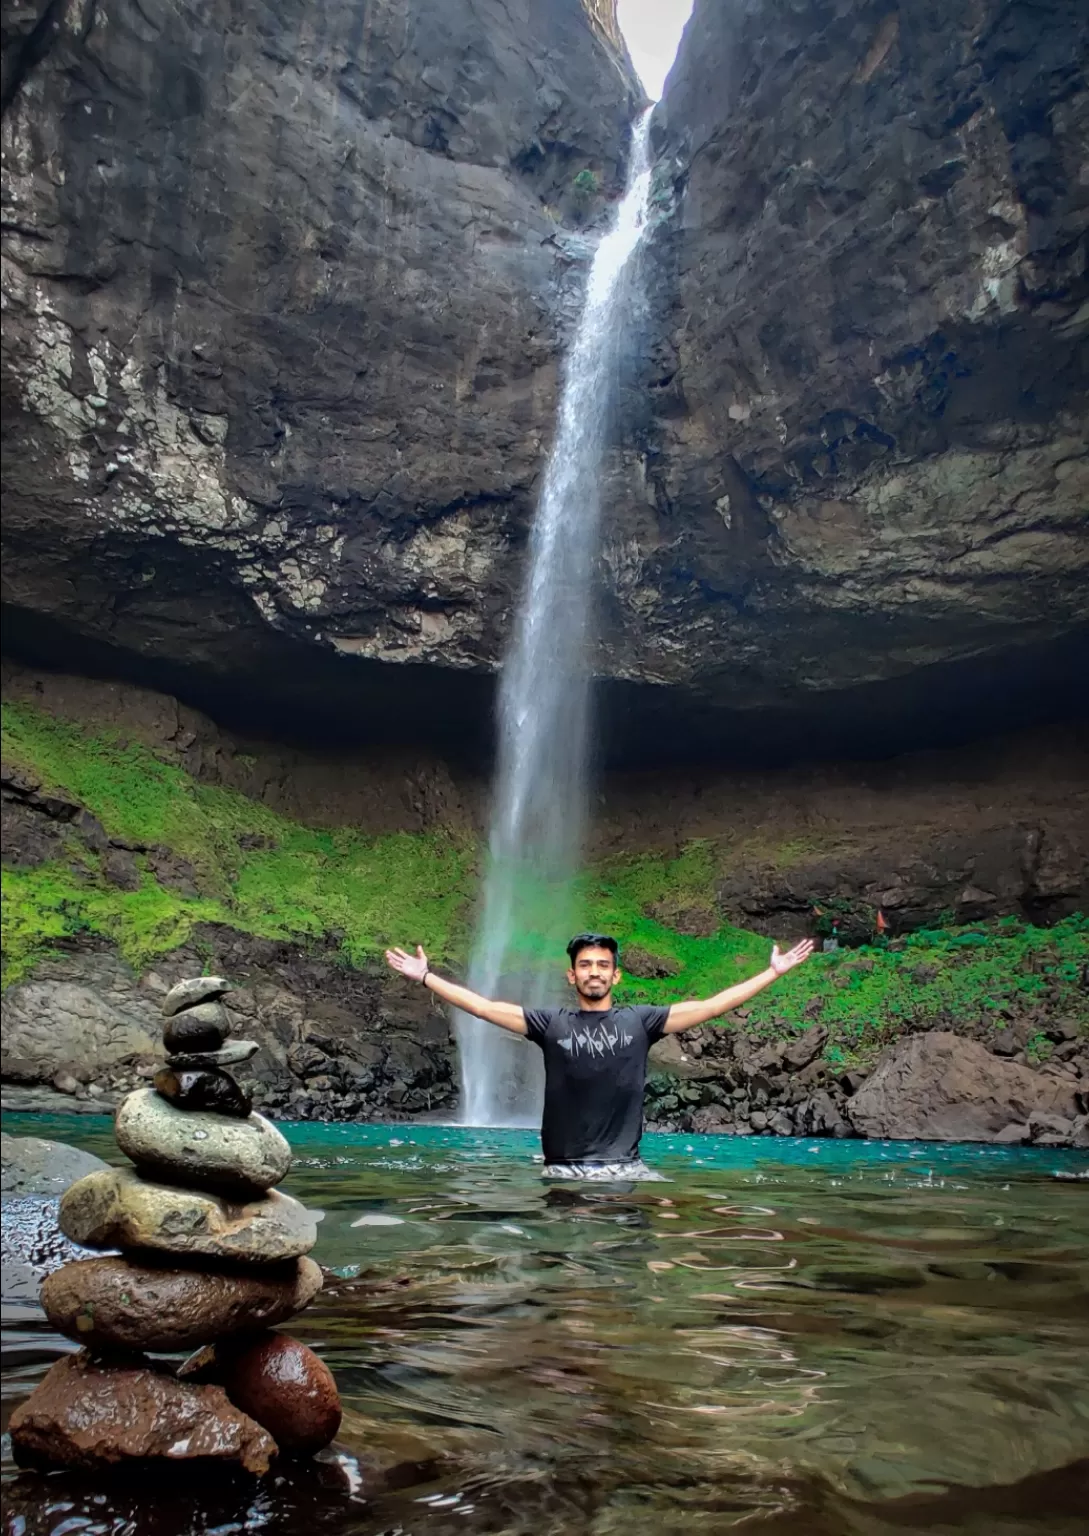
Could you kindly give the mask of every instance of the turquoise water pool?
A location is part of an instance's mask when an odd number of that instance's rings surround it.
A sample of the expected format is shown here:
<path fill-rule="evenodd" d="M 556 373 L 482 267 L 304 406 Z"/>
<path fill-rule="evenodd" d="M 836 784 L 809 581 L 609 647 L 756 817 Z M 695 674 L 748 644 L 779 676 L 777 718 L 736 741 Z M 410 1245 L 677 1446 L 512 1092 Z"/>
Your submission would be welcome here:
<path fill-rule="evenodd" d="M 436 1126 L 307 1125 L 285 1126 L 297 1158 L 285 1187 L 324 1212 L 316 1257 L 337 1276 L 292 1330 L 320 1350 L 336 1372 L 347 1412 L 337 1454 L 320 1468 L 285 1469 L 263 1489 L 188 1491 L 168 1509 L 146 1490 L 87 1491 L 66 1478 L 20 1479 L 7 1490 L 21 1532 L 317 1531 L 434 1536 L 450 1531 L 601 1536 L 754 1530 L 774 1536 L 913 1531 L 1084 1533 L 1089 1411 L 1089 1163 L 1086 1154 L 987 1147 L 685 1136 L 645 1138 L 644 1154 L 671 1182 L 620 1189 L 548 1188 L 538 1177 L 533 1135 Z M 106 1119 L 8 1120 L 10 1131 L 61 1136 L 119 1161 Z M 13 1404 L 46 1366 L 7 1373 L 4 1398 Z"/>

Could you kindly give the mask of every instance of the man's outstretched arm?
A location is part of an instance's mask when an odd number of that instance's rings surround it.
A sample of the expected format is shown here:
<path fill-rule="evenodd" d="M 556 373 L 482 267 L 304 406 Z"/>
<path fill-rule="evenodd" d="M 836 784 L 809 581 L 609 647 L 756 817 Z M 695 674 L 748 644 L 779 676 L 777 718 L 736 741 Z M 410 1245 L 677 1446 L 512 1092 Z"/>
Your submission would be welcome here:
<path fill-rule="evenodd" d="M 417 946 L 416 956 L 398 948 L 387 950 L 384 955 L 388 965 L 411 980 L 421 983 L 443 1000 L 461 1010 L 520 1035 L 526 1035 L 527 1029 L 524 1012 L 521 1006 L 489 999 L 466 988 L 441 978 L 429 969 L 428 959 L 421 946 Z"/>
<path fill-rule="evenodd" d="M 756 975 L 707 999 L 690 1001 L 670 1006 L 664 1033 L 674 1034 L 705 1023 L 745 1003 L 788 971 L 808 958 L 814 948 L 812 940 L 805 940 L 784 953 L 774 946 L 768 968 Z"/>

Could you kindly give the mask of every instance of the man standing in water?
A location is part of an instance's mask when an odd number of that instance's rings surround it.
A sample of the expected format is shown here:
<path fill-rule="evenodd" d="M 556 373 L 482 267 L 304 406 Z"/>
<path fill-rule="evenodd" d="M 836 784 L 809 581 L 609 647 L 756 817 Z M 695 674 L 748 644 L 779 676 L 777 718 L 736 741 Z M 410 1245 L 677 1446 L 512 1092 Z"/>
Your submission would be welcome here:
<path fill-rule="evenodd" d="M 567 981 L 577 992 L 577 1008 L 531 1009 L 490 999 L 432 973 L 422 946 L 413 956 L 398 948 L 385 951 L 390 968 L 423 985 L 450 1005 L 531 1041 L 544 1051 L 545 1097 L 541 1133 L 546 1177 L 558 1179 L 644 1179 L 657 1177 L 639 1158 L 647 1059 L 650 1046 L 662 1037 L 702 1025 L 745 1003 L 813 953 L 813 941 L 805 940 L 784 953 L 774 946 L 768 967 L 760 973 L 705 1000 L 694 1000 L 668 1006 L 614 1006 L 611 993 L 620 976 L 617 941 L 606 934 L 582 933 L 569 942 Z"/>

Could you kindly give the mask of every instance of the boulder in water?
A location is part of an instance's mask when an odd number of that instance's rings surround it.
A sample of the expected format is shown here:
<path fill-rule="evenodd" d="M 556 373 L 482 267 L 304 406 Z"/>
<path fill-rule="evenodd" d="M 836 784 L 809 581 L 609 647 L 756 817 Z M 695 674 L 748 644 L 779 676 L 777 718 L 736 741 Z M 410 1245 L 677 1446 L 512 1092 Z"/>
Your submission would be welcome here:
<path fill-rule="evenodd" d="M 0 1191 L 5 1195 L 59 1196 L 74 1182 L 88 1173 L 108 1166 L 103 1160 L 87 1152 L 60 1142 L 34 1137 L 16 1137 L 0 1132 Z"/>

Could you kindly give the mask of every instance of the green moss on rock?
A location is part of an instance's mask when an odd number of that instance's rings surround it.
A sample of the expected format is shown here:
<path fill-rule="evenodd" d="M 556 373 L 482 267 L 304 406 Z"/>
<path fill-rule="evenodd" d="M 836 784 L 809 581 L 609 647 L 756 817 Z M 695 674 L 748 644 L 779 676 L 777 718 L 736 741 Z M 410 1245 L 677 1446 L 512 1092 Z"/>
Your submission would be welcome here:
<path fill-rule="evenodd" d="M 480 854 L 471 839 L 441 832 L 367 835 L 350 828 L 305 828 L 236 792 L 200 783 L 178 766 L 113 733 L 94 733 L 21 704 L 3 706 L 3 760 L 28 770 L 48 788 L 88 808 L 111 836 L 139 849 L 165 848 L 192 866 L 196 896 L 164 886 L 139 852 L 140 884 L 135 890 L 121 890 L 107 880 L 102 859 L 73 836 L 64 857 L 33 869 L 3 870 L 4 982 L 19 980 L 58 943 L 86 932 L 109 939 L 136 970 L 188 941 L 196 925 L 214 921 L 267 939 L 338 942 L 347 963 L 363 965 L 389 943 L 423 943 L 436 963 L 461 968 L 466 959 Z M 1089 969 L 1089 923 L 1078 915 L 1045 930 L 1014 919 L 918 932 L 890 944 L 821 954 L 749 1004 L 745 1028 L 775 1036 L 820 1021 L 829 1028 L 829 1058 L 847 1063 L 863 1060 L 909 1025 L 971 1023 L 1025 1013 L 1037 1005 L 1089 1028 L 1085 975 Z M 718 921 L 714 892 L 730 858 L 729 848 L 698 840 L 673 858 L 647 853 L 615 858 L 583 876 L 575 893 L 573 925 L 611 932 L 625 945 L 661 960 L 673 974 L 625 979 L 619 994 L 626 1000 L 662 1003 L 711 994 L 765 967 L 771 947 L 767 938 Z M 540 952 L 541 939 L 524 935 L 526 956 Z"/>

